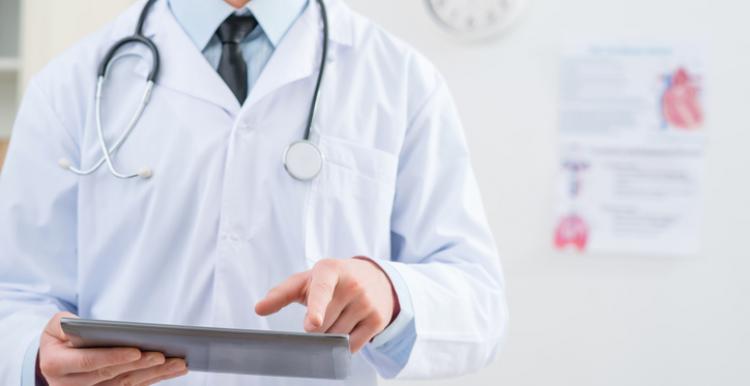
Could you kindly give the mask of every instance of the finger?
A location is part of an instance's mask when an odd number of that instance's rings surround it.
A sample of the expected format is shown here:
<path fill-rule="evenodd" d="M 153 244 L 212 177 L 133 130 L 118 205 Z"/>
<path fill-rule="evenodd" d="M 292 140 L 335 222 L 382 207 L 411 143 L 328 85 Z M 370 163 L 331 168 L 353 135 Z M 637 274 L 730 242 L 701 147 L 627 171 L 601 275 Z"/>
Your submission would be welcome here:
<path fill-rule="evenodd" d="M 160 365 L 165 362 L 165 358 L 162 353 L 154 352 L 149 352 L 143 354 L 139 360 L 126 364 L 106 367 L 90 372 L 69 375 L 65 377 L 69 384 L 77 384 L 82 385 L 97 384 L 114 378 L 125 373 L 148 368 Z"/>
<path fill-rule="evenodd" d="M 367 314 L 367 310 L 361 308 L 355 307 L 350 303 L 331 327 L 326 330 L 327 333 L 340 334 L 350 334 L 354 330 L 356 326 L 366 318 Z"/>
<path fill-rule="evenodd" d="M 370 341 L 377 333 L 377 324 L 370 318 L 366 319 L 354 328 L 350 335 L 350 349 L 352 353 L 355 353 L 362 349 L 366 343 Z"/>
<path fill-rule="evenodd" d="M 319 328 L 323 323 L 327 307 L 332 300 L 338 282 L 339 276 L 338 270 L 330 263 L 320 262 L 313 268 L 307 295 L 307 313 L 304 325 L 306 331 L 313 331 Z"/>
<path fill-rule="evenodd" d="M 344 294 L 339 294 L 338 290 L 333 299 L 329 304 L 326 311 L 325 315 L 324 320 L 321 326 L 309 332 L 324 332 L 328 330 L 340 317 L 342 313 L 351 300 Z"/>
<path fill-rule="evenodd" d="M 259 301 L 256 305 L 255 310 L 258 315 L 266 316 L 274 313 L 293 302 L 302 302 L 304 299 L 304 292 L 310 271 L 306 271 L 291 276 L 283 282 L 269 291 L 265 298 Z"/>
<path fill-rule="evenodd" d="M 50 358 L 50 361 L 63 364 L 62 367 L 64 371 L 63 374 L 71 374 L 92 372 L 107 367 L 128 364 L 139 360 L 142 355 L 140 350 L 133 348 L 92 348 L 88 349 L 70 348 L 65 347 L 57 351 L 54 358 Z"/>
<path fill-rule="evenodd" d="M 156 384 L 160 382 L 179 377 L 187 375 L 189 371 L 188 369 L 184 369 L 186 370 L 180 372 L 167 375 L 153 379 L 149 380 L 138 385 L 139 386 L 148 386 Z"/>
<path fill-rule="evenodd" d="M 44 332 L 45 333 L 59 340 L 68 340 L 62 329 L 60 320 L 63 318 L 78 318 L 77 316 L 69 312 L 59 312 L 53 316 L 46 326 Z"/>
<path fill-rule="evenodd" d="M 169 358 L 164 364 L 144 369 L 129 372 L 107 381 L 101 383 L 101 386 L 110 386 L 127 384 L 132 385 L 136 385 L 149 382 L 165 376 L 174 376 L 179 373 L 183 372 L 187 369 L 185 361 L 179 358 Z"/>
<path fill-rule="evenodd" d="M 335 291 L 333 300 L 329 303 L 323 323 L 321 327 L 312 332 L 324 332 L 330 329 L 335 322 L 341 317 L 343 310 L 350 306 L 353 301 L 363 295 L 363 290 L 358 282 L 351 280 L 344 280 L 344 278 L 340 277 Z"/>
<path fill-rule="evenodd" d="M 99 379 L 94 383 L 114 378 L 115 377 L 130 372 L 138 370 L 145 369 L 164 364 L 166 360 L 165 356 L 161 353 L 157 352 L 149 352 L 143 354 L 141 358 L 137 361 L 122 365 L 111 366 L 95 371 L 94 374 L 98 373 L 106 376 Z M 105 375 L 111 374 L 111 376 L 107 376 Z"/>

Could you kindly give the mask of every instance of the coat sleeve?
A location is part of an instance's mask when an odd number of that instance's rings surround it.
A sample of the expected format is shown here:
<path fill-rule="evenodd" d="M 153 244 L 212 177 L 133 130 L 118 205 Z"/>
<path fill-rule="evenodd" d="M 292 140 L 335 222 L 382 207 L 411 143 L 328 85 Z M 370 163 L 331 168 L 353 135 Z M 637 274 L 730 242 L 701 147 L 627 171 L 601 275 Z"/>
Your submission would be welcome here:
<path fill-rule="evenodd" d="M 61 310 L 75 311 L 76 244 L 77 177 L 60 169 L 56 160 L 62 157 L 77 161 L 77 147 L 71 134 L 50 106 L 49 100 L 36 82 L 32 81 L 17 116 L 7 160 L 0 178 L 0 332 L 0 384 L 19 384 L 25 355 L 53 314 Z"/>
<path fill-rule="evenodd" d="M 504 283 L 496 247 L 488 225 L 456 108 L 444 81 L 439 76 L 436 85 L 423 104 L 412 115 L 401 151 L 396 193 L 391 223 L 392 261 L 386 263 L 399 272 L 408 289 L 413 307 L 415 338 L 405 367 L 398 374 L 398 378 L 431 378 L 461 375 L 481 368 L 492 360 L 506 329 L 507 317 Z"/>

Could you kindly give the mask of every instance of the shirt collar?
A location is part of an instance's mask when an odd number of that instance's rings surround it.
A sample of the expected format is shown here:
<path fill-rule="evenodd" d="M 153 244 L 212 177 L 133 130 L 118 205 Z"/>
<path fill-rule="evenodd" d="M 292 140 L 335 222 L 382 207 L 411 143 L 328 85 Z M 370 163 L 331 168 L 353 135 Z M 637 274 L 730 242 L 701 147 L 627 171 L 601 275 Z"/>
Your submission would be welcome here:
<path fill-rule="evenodd" d="M 169 7 L 180 25 L 200 50 L 205 49 L 215 32 L 224 20 L 237 10 L 222 0 L 168 0 Z M 309 0 L 251 0 L 246 6 L 255 17 L 263 31 L 275 48 L 281 40 L 303 11 Z"/>

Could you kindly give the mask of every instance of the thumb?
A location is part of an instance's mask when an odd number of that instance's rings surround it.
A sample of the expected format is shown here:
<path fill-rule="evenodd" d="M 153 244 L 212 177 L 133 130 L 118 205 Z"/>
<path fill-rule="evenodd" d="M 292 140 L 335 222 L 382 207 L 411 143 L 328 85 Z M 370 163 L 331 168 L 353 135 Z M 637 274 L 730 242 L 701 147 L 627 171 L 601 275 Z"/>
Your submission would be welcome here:
<path fill-rule="evenodd" d="M 61 318 L 73 318 L 77 319 L 79 317 L 69 312 L 57 312 L 48 323 L 45 328 L 44 333 L 49 335 L 59 340 L 64 341 L 68 340 L 61 326 Z"/>

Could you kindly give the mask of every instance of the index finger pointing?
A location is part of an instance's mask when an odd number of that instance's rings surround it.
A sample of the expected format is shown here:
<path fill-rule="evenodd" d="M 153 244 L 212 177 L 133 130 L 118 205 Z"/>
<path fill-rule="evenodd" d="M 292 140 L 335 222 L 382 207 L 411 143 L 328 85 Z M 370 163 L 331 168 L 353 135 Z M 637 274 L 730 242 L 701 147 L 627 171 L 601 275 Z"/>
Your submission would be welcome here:
<path fill-rule="evenodd" d="M 296 301 L 302 302 L 305 288 L 309 274 L 309 270 L 291 276 L 283 282 L 269 291 L 265 298 L 259 301 L 255 306 L 255 310 L 258 315 L 265 316 L 275 313 L 284 307 Z"/>
<path fill-rule="evenodd" d="M 337 269 L 331 264 L 323 262 L 319 262 L 313 269 L 307 296 L 307 315 L 305 321 L 305 329 L 308 331 L 313 331 L 319 328 L 322 324 L 327 307 L 332 300 L 336 286 L 337 286 L 339 277 Z"/>

